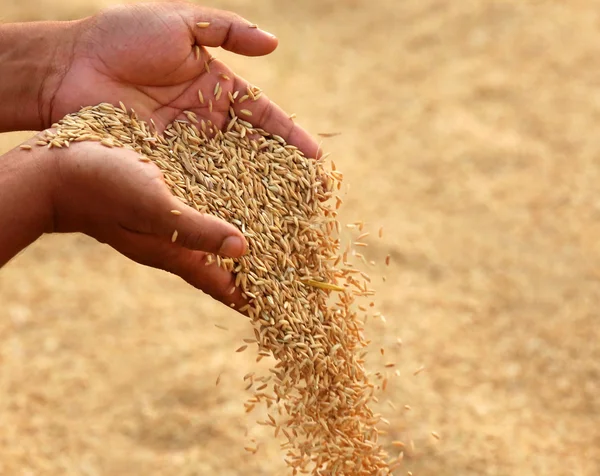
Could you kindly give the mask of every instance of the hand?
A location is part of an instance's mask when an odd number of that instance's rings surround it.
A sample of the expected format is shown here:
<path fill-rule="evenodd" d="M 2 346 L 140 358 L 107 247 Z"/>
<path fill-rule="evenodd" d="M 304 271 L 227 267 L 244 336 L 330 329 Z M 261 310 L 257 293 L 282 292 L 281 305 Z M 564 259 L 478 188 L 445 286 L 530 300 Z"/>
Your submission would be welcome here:
<path fill-rule="evenodd" d="M 177 118 L 184 118 L 183 110 L 195 111 L 199 118 L 209 119 L 220 128 L 227 126 L 230 103 L 227 92 L 239 91 L 239 98 L 246 94 L 248 83 L 219 61 L 212 59 L 205 47 L 222 47 L 233 52 L 250 56 L 269 54 L 277 47 L 277 38 L 257 28 L 251 28 L 249 22 L 232 13 L 215 10 L 184 3 L 160 3 L 121 6 L 107 10 L 95 16 L 76 23 L 70 53 L 58 58 L 64 68 L 54 81 L 47 82 L 43 95 L 52 123 L 83 106 L 107 102 L 117 105 L 119 101 L 132 108 L 144 119 L 152 118 L 160 130 Z M 248 109 L 253 116 L 241 116 L 257 127 L 281 136 L 289 143 L 296 145 L 308 156 L 317 157 L 319 145 L 263 94 L 257 101 L 235 102 L 234 110 Z M 214 89 L 218 80 L 223 90 L 219 100 L 214 98 Z M 205 101 L 202 105 L 197 91 L 202 90 Z M 213 111 L 209 110 L 208 100 L 213 102 Z M 203 21 L 207 27 L 196 26 Z"/>
<path fill-rule="evenodd" d="M 185 205 L 171 194 L 158 167 L 151 163 L 139 161 L 139 154 L 126 149 L 109 149 L 95 142 L 79 142 L 66 149 L 50 149 L 43 159 L 51 162 L 49 175 L 54 181 L 51 189 L 53 216 L 52 224 L 46 230 L 52 232 L 82 232 L 108 245 L 136 262 L 173 273 L 224 303 L 241 303 L 239 290 L 229 295 L 234 283 L 232 275 L 215 265 L 205 266 L 207 252 L 233 257 L 240 257 L 247 250 L 243 236 L 235 227 L 209 215 L 205 215 Z M 182 213 L 172 214 L 172 209 Z M 172 242 L 176 230 L 176 241 Z"/>

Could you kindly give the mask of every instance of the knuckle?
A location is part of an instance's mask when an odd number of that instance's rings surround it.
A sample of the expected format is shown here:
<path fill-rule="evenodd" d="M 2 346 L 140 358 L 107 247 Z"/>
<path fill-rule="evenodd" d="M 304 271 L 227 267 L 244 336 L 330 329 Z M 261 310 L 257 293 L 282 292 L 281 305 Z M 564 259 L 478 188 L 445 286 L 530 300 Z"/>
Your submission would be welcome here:
<path fill-rule="evenodd" d="M 213 251 L 210 242 L 208 235 L 204 229 L 200 228 L 196 228 L 187 232 L 181 236 L 181 240 L 180 243 L 183 247 L 194 250 Z"/>

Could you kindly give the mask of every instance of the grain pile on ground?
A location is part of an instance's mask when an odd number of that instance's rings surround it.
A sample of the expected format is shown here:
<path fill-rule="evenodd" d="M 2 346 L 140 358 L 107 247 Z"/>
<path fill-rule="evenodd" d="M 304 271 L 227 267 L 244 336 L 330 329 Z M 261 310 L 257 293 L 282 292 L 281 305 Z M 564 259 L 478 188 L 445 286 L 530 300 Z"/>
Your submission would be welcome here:
<path fill-rule="evenodd" d="M 238 310 L 250 316 L 256 338 L 246 342 L 258 346 L 258 360 L 271 355 L 277 362 L 269 377 L 246 376 L 253 394 L 246 406 L 248 412 L 261 403 L 269 408 L 268 419 L 261 423 L 273 426 L 275 436 L 285 435 L 286 461 L 294 473 L 371 475 L 389 473 L 387 456 L 378 443 L 380 415 L 374 414 L 369 407 L 377 387 L 370 381 L 363 365 L 366 343 L 363 333 L 363 317 L 367 307 L 355 303 L 357 298 L 372 299 L 368 275 L 349 264 L 348 249 L 341 253 L 339 238 L 340 225 L 336 218 L 341 201 L 333 195 L 341 186 L 341 172 L 326 169 L 323 162 L 305 157 L 297 148 L 235 116 L 233 110 L 226 131 L 217 130 L 210 121 L 199 121 L 194 113 L 186 112 L 189 121 L 177 120 L 160 135 L 152 125 L 139 120 L 135 113 L 105 103 L 68 116 L 56 125 L 56 132 L 46 132 L 39 146 L 62 147 L 78 141 L 98 141 L 108 147 L 128 147 L 142 154 L 139 160 L 155 162 L 161 170 L 170 189 L 183 202 L 204 213 L 212 214 L 236 225 L 248 240 L 249 252 L 240 259 L 224 259 L 207 255 L 206 265 L 220 266 L 232 272 L 248 303 Z M 261 94 L 255 90 L 249 90 L 249 96 Z"/>

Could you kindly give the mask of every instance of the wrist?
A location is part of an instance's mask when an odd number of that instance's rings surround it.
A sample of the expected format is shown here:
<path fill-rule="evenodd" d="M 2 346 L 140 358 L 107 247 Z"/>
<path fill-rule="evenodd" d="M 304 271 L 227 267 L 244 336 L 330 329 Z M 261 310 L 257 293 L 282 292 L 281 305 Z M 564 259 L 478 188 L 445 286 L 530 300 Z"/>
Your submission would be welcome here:
<path fill-rule="evenodd" d="M 0 75 L 3 79 L 0 83 L 0 132 L 19 130 L 42 130 L 51 126 L 52 100 L 53 96 L 69 66 L 75 42 L 77 22 L 35 22 L 0 25 Z"/>
<path fill-rule="evenodd" d="M 54 153 L 46 148 L 35 146 L 36 137 L 25 143 L 32 146 L 32 150 L 15 149 L 0 157 L 0 267 L 20 251 L 36 240 L 43 234 L 53 231 L 53 189 L 56 182 L 55 178 L 56 162 Z"/>

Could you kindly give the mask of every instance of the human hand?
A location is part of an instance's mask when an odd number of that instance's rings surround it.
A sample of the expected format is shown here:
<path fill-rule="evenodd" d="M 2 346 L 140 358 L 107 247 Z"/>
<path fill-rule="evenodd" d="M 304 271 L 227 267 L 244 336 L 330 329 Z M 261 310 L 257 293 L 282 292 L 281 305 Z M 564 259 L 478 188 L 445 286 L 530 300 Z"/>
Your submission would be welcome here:
<path fill-rule="evenodd" d="M 239 290 L 230 295 L 234 283 L 232 275 L 216 265 L 206 266 L 207 252 L 230 257 L 239 257 L 246 251 L 244 236 L 233 226 L 212 216 L 201 213 L 185 205 L 171 194 L 158 167 L 152 163 L 139 161 L 139 154 L 127 149 L 109 149 L 95 142 L 73 143 L 69 148 L 48 150 L 44 159 L 51 162 L 49 176 L 53 183 L 51 189 L 53 216 L 48 232 L 81 232 L 109 245 L 122 254 L 139 263 L 168 271 L 181 277 L 189 283 L 225 303 L 240 303 Z"/>
<path fill-rule="evenodd" d="M 193 111 L 200 119 L 208 119 L 222 129 L 227 125 L 230 102 L 228 92 L 240 91 L 239 97 L 245 95 L 249 84 L 218 60 L 213 60 L 205 47 L 219 47 L 248 56 L 267 55 L 277 47 L 277 39 L 272 35 L 252 26 L 249 22 L 234 14 L 185 3 L 154 3 L 121 6 L 109 9 L 90 18 L 76 22 L 69 52 L 57 58 L 64 67 L 54 80 L 47 82 L 42 95 L 44 102 L 50 105 L 47 109 L 50 121 L 54 122 L 86 105 L 110 102 L 117 105 L 120 100 L 128 107 L 132 107 L 145 120 L 152 118 L 160 130 L 178 118 L 185 118 L 183 111 Z M 296 145 L 308 156 L 315 157 L 318 153 L 318 144 L 285 113 L 262 94 L 257 101 L 235 102 L 233 106 L 239 116 L 241 108 L 251 111 L 252 116 L 240 116 L 255 126 L 282 137 L 289 143 Z M 213 92 L 218 81 L 223 89 L 218 101 Z M 200 103 L 199 89 L 204 97 L 204 104 Z"/>

